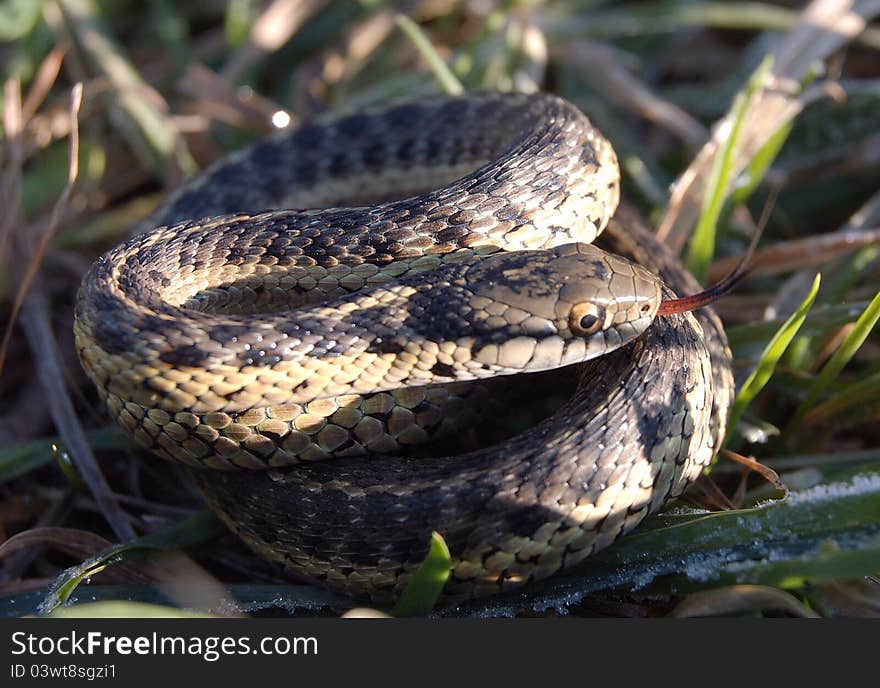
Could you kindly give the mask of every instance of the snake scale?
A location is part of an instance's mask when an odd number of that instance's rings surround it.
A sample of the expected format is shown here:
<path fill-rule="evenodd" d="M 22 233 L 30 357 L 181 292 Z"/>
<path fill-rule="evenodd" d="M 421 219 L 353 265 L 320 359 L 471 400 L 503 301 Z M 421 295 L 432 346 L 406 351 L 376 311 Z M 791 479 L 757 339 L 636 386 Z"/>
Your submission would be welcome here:
<path fill-rule="evenodd" d="M 612 219 L 619 200 L 619 172 L 613 148 L 575 106 L 550 94 L 484 94 L 428 98 L 328 116 L 270 136 L 218 163 L 171 195 L 151 219 L 151 228 L 104 255 L 88 270 L 77 298 L 75 332 L 79 357 L 113 417 L 134 439 L 161 457 L 183 462 L 214 511 L 257 553 L 284 566 L 290 574 L 348 594 L 385 602 L 398 596 L 427 553 L 432 530 L 443 535 L 453 557 L 446 598 L 491 594 L 552 575 L 610 544 L 687 487 L 710 460 L 722 437 L 733 390 L 730 357 L 722 327 L 711 310 L 656 316 L 661 300 L 700 288 L 676 259 L 624 209 Z M 545 388 L 570 390 L 570 397 L 530 427 L 489 436 L 499 417 L 523 408 Z M 461 451 L 438 450 L 465 437 L 483 439 Z M 601 249 L 591 244 L 605 227 Z"/>

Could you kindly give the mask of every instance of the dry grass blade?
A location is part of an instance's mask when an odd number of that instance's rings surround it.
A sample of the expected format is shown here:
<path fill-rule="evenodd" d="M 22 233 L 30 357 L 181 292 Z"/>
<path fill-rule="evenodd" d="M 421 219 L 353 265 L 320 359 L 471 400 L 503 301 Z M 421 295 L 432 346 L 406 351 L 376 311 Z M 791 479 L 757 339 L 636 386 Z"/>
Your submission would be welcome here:
<path fill-rule="evenodd" d="M 0 581 L 0 597 L 4 597 L 25 594 L 44 590 L 54 579 L 41 577 L 42 578 L 32 578 L 7 581 Z"/>
<path fill-rule="evenodd" d="M 880 2 L 876 0 L 813 0 L 804 11 L 799 22 L 775 51 L 776 65 L 779 74 L 795 79 L 808 72 L 816 61 L 827 56 L 840 47 L 843 42 L 853 39 L 864 31 L 869 20 L 880 11 Z"/>
<path fill-rule="evenodd" d="M 156 554 L 146 567 L 157 586 L 167 597 L 181 607 L 186 609 L 207 611 L 228 616 L 237 615 L 239 610 L 236 602 L 228 593 L 224 585 L 184 553 L 172 551 Z"/>
<path fill-rule="evenodd" d="M 114 119 L 122 135 L 129 139 L 133 149 L 163 179 L 172 183 L 196 171 L 197 166 L 169 117 L 162 111 L 166 106 L 161 96 L 143 81 L 139 73 L 100 22 L 97 9 L 92 0 L 57 0 L 66 22 L 76 39 L 76 44 L 96 70 L 107 77 L 112 86 L 116 104 L 125 116 Z"/>
<path fill-rule="evenodd" d="M 12 78 L 4 83 L 3 96 L 3 131 L 5 139 L 4 156 L 5 166 L 0 193 L 5 211 L 0 223 L 0 265 L 8 265 L 15 225 L 17 219 L 21 193 L 21 169 L 23 157 L 21 134 L 23 127 L 22 121 L 20 84 L 17 78 Z M 3 347 L 0 347 L 0 369 L 2 369 Z"/>
<path fill-rule="evenodd" d="M 19 232 L 13 243 L 13 254 L 21 254 L 25 270 L 19 281 L 20 287 L 15 304 L 20 304 L 22 325 L 37 368 L 37 377 L 44 391 L 52 417 L 84 481 L 93 495 L 99 508 L 118 537 L 127 540 L 134 537 L 134 531 L 125 514 L 113 496 L 101 472 L 65 387 L 65 377 L 57 342 L 50 323 L 48 304 L 36 280 L 42 255 L 68 200 L 78 172 L 79 141 L 76 127 L 71 128 L 68 182 L 53 210 L 50 225 L 43 234 L 37 251 L 31 248 L 26 232 Z M 20 145 L 21 120 L 20 101 L 15 97 L 5 100 L 4 122 L 14 124 L 13 130 L 7 128 L 8 146 L 13 150 Z M 20 189 L 20 180 L 17 185 L 14 180 L 20 169 L 11 168 L 8 172 L 9 184 L 5 184 L 7 198 L 13 201 L 6 207 L 7 219 L 11 227 L 21 219 L 19 196 L 9 196 L 16 189 Z M 71 111 L 74 124 L 81 100 L 81 87 L 74 87 Z M 8 94 L 18 93 L 17 83 L 6 89 Z M 9 342 L 11 323 L 4 342 Z M 10 157 L 20 162 L 20 158 L 13 153 Z"/>
<path fill-rule="evenodd" d="M 862 579 L 849 580 L 837 583 L 829 583 L 819 586 L 809 592 L 810 601 L 827 616 L 844 617 L 880 618 L 880 583 L 876 578 L 866 577 Z"/>
<path fill-rule="evenodd" d="M 230 82 L 235 82 L 241 74 L 257 64 L 266 56 L 277 50 L 290 40 L 306 21 L 326 5 L 328 0 L 274 0 L 254 22 L 251 28 L 247 42 L 231 56 L 221 71 L 221 75 Z"/>
<path fill-rule="evenodd" d="M 68 489 L 63 492 L 54 500 L 47 505 L 43 506 L 36 523 L 32 526 L 32 530 L 39 530 L 43 528 L 52 527 L 61 522 L 68 512 L 73 499 L 73 489 Z M 14 579 L 20 577 L 40 552 L 36 549 L 25 549 L 17 551 L 14 555 L 4 558 L 1 578 Z"/>
<path fill-rule="evenodd" d="M 807 98 L 796 96 L 796 85 L 802 83 L 816 62 L 822 60 L 864 29 L 867 20 L 880 13 L 880 0 L 853 1 L 849 0 L 814 0 L 804 11 L 798 24 L 782 40 L 773 52 L 773 64 L 769 81 L 755 96 L 743 127 L 737 159 L 732 164 L 737 175 L 761 147 L 804 108 Z M 728 116 L 716 124 L 712 137 L 677 181 L 665 215 L 658 229 L 658 236 L 671 245 L 674 250 L 680 251 L 701 209 L 703 190 L 711 173 L 713 160 L 730 127 Z"/>
<path fill-rule="evenodd" d="M 0 560 L 21 549 L 36 546 L 47 547 L 61 551 L 74 557 L 81 558 L 89 557 L 100 551 L 109 547 L 111 543 L 104 538 L 94 533 L 79 529 L 56 527 L 30 528 L 13 536 L 0 545 Z"/>
<path fill-rule="evenodd" d="M 388 618 L 392 618 L 391 616 L 379 610 L 365 607 L 355 607 L 348 610 L 341 615 L 341 618 L 367 619 Z"/>
<path fill-rule="evenodd" d="M 60 73 L 64 58 L 69 48 L 68 44 L 62 43 L 51 50 L 41 63 L 38 69 L 22 105 L 22 119 L 26 122 L 32 118 L 43 103 L 51 88 L 55 84 Z"/>
<path fill-rule="evenodd" d="M 38 273 L 50 241 L 54 237 L 60 217 L 67 207 L 79 170 L 79 138 L 78 115 L 82 102 L 82 83 L 76 83 L 71 92 L 70 117 L 71 121 L 68 178 L 67 183 L 53 209 L 47 229 L 41 234 L 37 245 L 31 253 L 24 275 L 21 279 L 8 323 L 0 347 L 0 373 L 2 373 L 14 325 L 32 283 Z"/>
<path fill-rule="evenodd" d="M 607 46 L 587 41 L 580 41 L 564 47 L 558 51 L 558 56 L 576 70 L 578 74 L 598 92 L 606 94 L 612 100 L 676 135 L 691 148 L 698 148 L 707 140 L 708 132 L 702 124 L 679 107 L 660 98 L 624 68 L 615 53 Z"/>
<path fill-rule="evenodd" d="M 319 105 L 326 101 L 330 89 L 342 82 L 355 76 L 365 65 L 368 59 L 386 39 L 396 27 L 395 12 L 390 9 L 384 9 L 353 25 L 333 48 L 329 49 L 312 60 L 303 67 L 302 74 L 296 78 L 297 86 L 295 99 L 299 110 L 307 111 L 317 109 Z"/>
<path fill-rule="evenodd" d="M 784 491 L 787 489 L 785 485 L 774 470 L 752 458 L 739 454 L 728 449 L 721 449 L 720 454 L 731 460 L 736 462 L 757 473 L 770 483 L 776 488 Z"/>
<path fill-rule="evenodd" d="M 694 485 L 703 495 L 702 503 L 705 508 L 718 511 L 726 511 L 734 509 L 734 505 L 709 475 L 701 474 Z"/>
<path fill-rule="evenodd" d="M 838 427 L 844 426 L 848 423 L 857 422 L 863 418 L 880 418 L 880 372 L 865 377 L 853 383 L 843 385 L 841 390 L 834 393 L 827 399 L 817 404 L 804 414 L 802 424 L 811 427 L 819 426 L 833 423 Z"/>
<path fill-rule="evenodd" d="M 251 129 L 262 132 L 271 131 L 273 122 L 283 121 L 286 126 L 290 121 L 290 115 L 269 99 L 258 94 L 249 94 L 246 100 L 240 98 L 235 88 L 229 80 L 220 76 L 202 64 L 191 63 L 177 84 L 180 91 L 197 99 L 197 111 L 207 118 L 224 122 L 232 126 Z"/>
<path fill-rule="evenodd" d="M 706 616 L 723 616 L 772 610 L 784 612 L 792 616 L 807 618 L 821 618 L 818 614 L 807 607 L 791 594 L 773 587 L 754 585 L 737 585 L 728 587 L 694 593 L 690 595 L 677 605 L 670 615 L 675 618 Z"/>
<path fill-rule="evenodd" d="M 39 286 L 35 284 L 26 297 L 21 314 L 22 324 L 37 367 L 37 376 L 45 392 L 51 415 L 78 472 L 116 536 L 121 540 L 126 541 L 134 538 L 135 534 L 127 516 L 113 495 L 102 473 L 65 387 L 65 374 L 60 362 L 60 352 L 50 324 L 46 299 Z"/>
<path fill-rule="evenodd" d="M 817 266 L 830 260 L 855 250 L 880 243 L 880 191 L 871 196 L 849 219 L 839 230 L 828 234 L 812 236 L 781 242 L 755 253 L 750 263 L 751 274 L 777 274 Z M 715 261 L 712 265 L 709 274 L 713 280 L 719 278 L 733 269 L 740 259 L 739 257 L 728 257 Z"/>
<path fill-rule="evenodd" d="M 813 236 L 777 243 L 770 247 L 756 252 L 750 264 L 750 272 L 755 275 L 770 275 L 791 272 L 824 264 L 830 260 L 866 246 L 880 244 L 880 227 L 862 230 L 839 231 L 830 234 Z M 713 262 L 709 272 L 709 281 L 720 279 L 737 265 L 740 258 L 732 255 Z"/>

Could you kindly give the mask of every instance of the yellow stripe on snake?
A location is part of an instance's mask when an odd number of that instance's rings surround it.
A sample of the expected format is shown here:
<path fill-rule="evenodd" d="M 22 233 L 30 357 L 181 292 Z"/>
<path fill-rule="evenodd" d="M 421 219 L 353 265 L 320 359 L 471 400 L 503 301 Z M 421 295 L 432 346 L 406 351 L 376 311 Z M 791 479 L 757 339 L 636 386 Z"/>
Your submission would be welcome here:
<path fill-rule="evenodd" d="M 610 220 L 619 200 L 619 171 L 613 149 L 575 106 L 551 95 L 488 94 L 425 99 L 328 117 L 270 137 L 220 162 L 174 194 L 152 218 L 154 227 L 101 257 L 85 276 L 77 301 L 75 332 L 80 359 L 115 419 L 141 444 L 162 457 L 184 462 L 214 511 L 260 555 L 283 564 L 291 574 L 345 593 L 385 602 L 398 595 L 426 555 L 431 532 L 437 530 L 448 543 L 453 561 L 446 598 L 491 594 L 566 570 L 617 539 L 686 488 L 710 461 L 722 435 L 733 388 L 729 354 L 721 325 L 711 311 L 656 316 L 661 299 L 700 288 L 672 255 L 632 218 Z M 500 439 L 489 428 L 533 405 L 539 389 L 570 387 L 570 398 L 540 422 Z M 476 438 L 476 449 L 440 455 L 442 447 L 465 445 Z M 590 244 L 608 224 L 601 240 L 608 253 Z"/>

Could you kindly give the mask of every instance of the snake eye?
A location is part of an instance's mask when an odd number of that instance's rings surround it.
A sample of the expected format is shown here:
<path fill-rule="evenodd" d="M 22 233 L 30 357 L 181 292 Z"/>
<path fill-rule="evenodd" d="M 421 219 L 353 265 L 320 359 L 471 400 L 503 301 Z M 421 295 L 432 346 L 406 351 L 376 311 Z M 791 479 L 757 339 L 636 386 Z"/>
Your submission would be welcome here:
<path fill-rule="evenodd" d="M 603 327 L 605 319 L 605 308 L 589 302 L 585 302 L 576 305 L 572 308 L 569 325 L 572 332 L 577 335 L 584 336 L 592 335 L 599 331 Z"/>

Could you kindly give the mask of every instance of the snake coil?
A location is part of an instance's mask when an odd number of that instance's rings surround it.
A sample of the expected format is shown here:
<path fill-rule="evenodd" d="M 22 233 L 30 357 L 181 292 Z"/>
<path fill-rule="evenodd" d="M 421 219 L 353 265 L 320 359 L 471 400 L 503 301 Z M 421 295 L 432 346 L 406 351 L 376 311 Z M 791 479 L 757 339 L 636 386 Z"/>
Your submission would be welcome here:
<path fill-rule="evenodd" d="M 304 578 L 343 592 L 380 601 L 395 598 L 424 558 L 432 530 L 444 535 L 454 562 L 445 593 L 449 598 L 489 594 L 568 569 L 621 536 L 686 488 L 710 460 L 722 435 L 733 389 L 729 354 L 721 325 L 711 311 L 655 317 L 661 298 L 700 288 L 672 255 L 626 211 L 617 212 L 619 173 L 613 149 L 575 106 L 551 95 L 487 94 L 460 98 L 438 97 L 327 117 L 271 136 L 220 162 L 175 193 L 151 218 L 152 227 L 97 260 L 85 277 L 77 301 L 75 332 L 79 357 L 114 418 L 141 444 L 159 456 L 183 462 L 213 508 L 256 552 Z M 570 398 L 542 421 L 497 441 L 488 428 L 530 404 L 540 387 L 573 386 Z M 481 439 L 470 451 L 427 457 L 421 449 L 466 436 Z M 590 244 L 605 227 L 603 251 Z"/>

